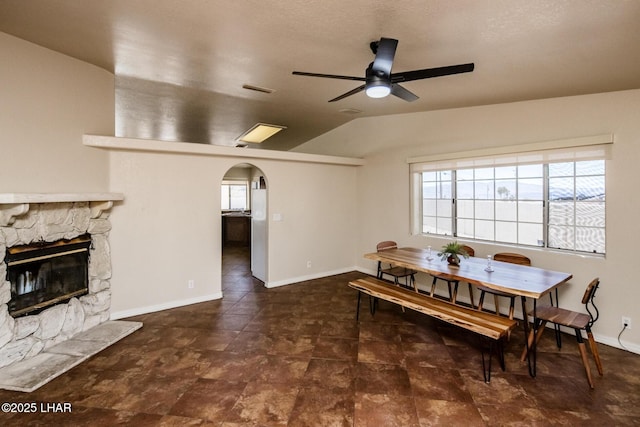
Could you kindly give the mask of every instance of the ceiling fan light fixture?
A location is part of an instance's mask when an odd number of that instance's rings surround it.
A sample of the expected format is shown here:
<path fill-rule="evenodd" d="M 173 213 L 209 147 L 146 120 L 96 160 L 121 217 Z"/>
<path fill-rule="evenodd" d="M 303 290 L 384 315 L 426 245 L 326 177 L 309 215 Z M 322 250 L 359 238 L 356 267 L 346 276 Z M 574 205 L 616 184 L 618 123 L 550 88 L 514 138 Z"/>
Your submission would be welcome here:
<path fill-rule="evenodd" d="M 365 87 L 365 92 L 368 97 L 373 98 L 383 98 L 387 96 L 391 93 L 391 83 L 387 77 L 375 73 L 370 66 L 367 70 L 367 73 Z"/>
<path fill-rule="evenodd" d="M 287 127 L 285 126 L 261 123 L 258 123 L 238 137 L 237 140 L 248 143 L 261 143 Z"/>
<path fill-rule="evenodd" d="M 366 95 L 371 98 L 382 98 L 388 96 L 391 92 L 391 88 L 383 82 L 379 82 L 378 84 L 372 85 L 368 85 L 365 90 Z"/>

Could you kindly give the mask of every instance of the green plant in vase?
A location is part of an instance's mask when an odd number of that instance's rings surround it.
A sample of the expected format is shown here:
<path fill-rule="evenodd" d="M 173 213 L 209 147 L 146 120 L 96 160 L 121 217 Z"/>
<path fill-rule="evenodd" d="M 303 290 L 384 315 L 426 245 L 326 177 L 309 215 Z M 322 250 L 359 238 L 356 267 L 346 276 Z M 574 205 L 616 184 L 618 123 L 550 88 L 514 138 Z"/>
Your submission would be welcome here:
<path fill-rule="evenodd" d="M 442 261 L 446 260 L 451 265 L 458 266 L 460 263 L 460 255 L 467 259 L 469 256 L 463 245 L 457 242 L 458 241 L 453 241 L 443 246 L 441 250 L 438 254 Z"/>

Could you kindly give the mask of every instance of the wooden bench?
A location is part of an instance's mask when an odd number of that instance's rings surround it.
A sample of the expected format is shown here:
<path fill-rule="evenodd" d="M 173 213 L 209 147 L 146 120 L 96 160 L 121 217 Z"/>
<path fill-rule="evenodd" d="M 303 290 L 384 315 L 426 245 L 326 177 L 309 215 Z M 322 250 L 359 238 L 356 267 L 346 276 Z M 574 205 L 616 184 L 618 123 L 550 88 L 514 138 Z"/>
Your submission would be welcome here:
<path fill-rule="evenodd" d="M 375 300 L 379 299 L 388 301 L 430 316 L 476 333 L 488 339 L 490 344 L 488 367 L 485 363 L 484 347 L 482 347 L 482 363 L 485 382 L 489 382 L 491 373 L 491 362 L 493 350 L 493 343 L 497 343 L 498 356 L 502 370 L 505 370 L 502 342 L 516 325 L 515 320 L 465 307 L 399 287 L 385 281 L 371 277 L 366 277 L 349 282 L 349 286 L 359 291 L 358 296 L 356 319 L 359 319 L 361 293 L 365 293 L 371 297 L 370 305 L 371 315 L 375 314 Z"/>

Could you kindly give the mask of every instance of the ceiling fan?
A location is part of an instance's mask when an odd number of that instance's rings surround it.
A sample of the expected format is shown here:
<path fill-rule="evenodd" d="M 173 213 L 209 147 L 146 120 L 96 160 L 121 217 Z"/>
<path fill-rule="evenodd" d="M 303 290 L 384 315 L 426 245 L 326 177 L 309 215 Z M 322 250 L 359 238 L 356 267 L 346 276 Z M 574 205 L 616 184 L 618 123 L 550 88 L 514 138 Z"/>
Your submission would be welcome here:
<path fill-rule="evenodd" d="M 334 102 L 358 93 L 364 90 L 368 97 L 381 98 L 391 94 L 409 102 L 417 100 L 418 96 L 401 86 L 399 83 L 454 74 L 470 72 L 474 71 L 474 63 L 463 64 L 395 73 L 391 73 L 394 58 L 398 40 L 389 38 L 381 38 L 380 40 L 371 42 L 370 47 L 375 56 L 374 61 L 366 68 L 365 77 L 346 76 L 293 71 L 292 74 L 297 75 L 338 79 L 364 81 L 364 84 L 329 101 Z"/>

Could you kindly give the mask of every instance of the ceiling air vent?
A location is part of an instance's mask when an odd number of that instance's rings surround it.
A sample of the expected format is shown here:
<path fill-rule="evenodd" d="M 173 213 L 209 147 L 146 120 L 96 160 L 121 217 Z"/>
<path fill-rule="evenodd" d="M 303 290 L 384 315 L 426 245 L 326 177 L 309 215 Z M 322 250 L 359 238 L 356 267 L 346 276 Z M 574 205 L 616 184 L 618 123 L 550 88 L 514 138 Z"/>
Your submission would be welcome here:
<path fill-rule="evenodd" d="M 338 110 L 341 113 L 353 115 L 362 113 L 362 111 L 357 109 L 349 108 L 345 108 Z"/>
<path fill-rule="evenodd" d="M 249 90 L 270 94 L 276 91 L 273 89 L 246 84 L 243 84 L 242 88 Z"/>

